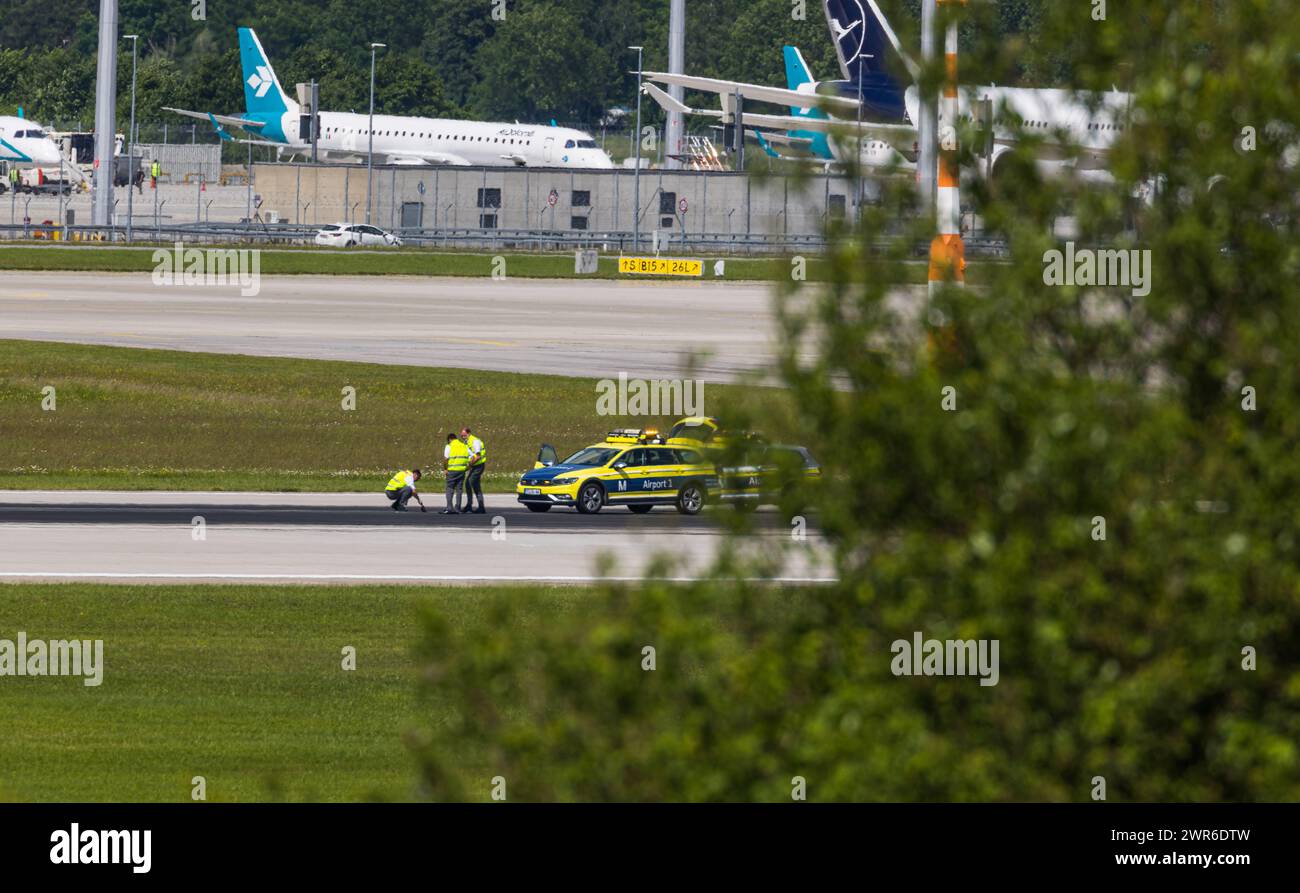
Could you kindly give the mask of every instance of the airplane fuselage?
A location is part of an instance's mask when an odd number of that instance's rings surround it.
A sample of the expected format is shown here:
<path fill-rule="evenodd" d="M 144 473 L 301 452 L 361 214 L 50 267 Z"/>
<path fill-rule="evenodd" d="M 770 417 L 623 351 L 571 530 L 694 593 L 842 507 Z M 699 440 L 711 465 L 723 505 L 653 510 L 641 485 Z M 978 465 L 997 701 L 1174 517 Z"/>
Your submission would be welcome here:
<path fill-rule="evenodd" d="M 58 147 L 45 131 L 37 124 L 28 119 L 9 116 L 0 116 L 0 161 L 23 167 L 57 167 L 60 163 L 61 157 Z"/>

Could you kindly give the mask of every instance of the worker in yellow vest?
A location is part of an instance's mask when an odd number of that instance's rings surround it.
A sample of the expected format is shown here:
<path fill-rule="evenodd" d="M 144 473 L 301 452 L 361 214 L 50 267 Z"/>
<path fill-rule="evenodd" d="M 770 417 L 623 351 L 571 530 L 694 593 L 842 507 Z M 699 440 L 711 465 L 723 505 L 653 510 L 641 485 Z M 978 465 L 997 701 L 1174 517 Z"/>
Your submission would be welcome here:
<path fill-rule="evenodd" d="M 461 429 L 460 438 L 469 450 L 469 465 L 464 488 L 466 504 L 466 511 L 482 514 L 486 512 L 481 483 L 487 459 L 486 446 L 481 439 L 473 435 L 467 426 Z M 473 508 L 475 496 L 477 495 L 478 509 Z"/>
<path fill-rule="evenodd" d="M 154 159 L 151 165 L 151 189 L 157 189 L 157 183 L 161 173 L 161 166 L 158 160 Z"/>
<path fill-rule="evenodd" d="M 446 507 L 441 514 L 460 514 L 461 492 L 469 465 L 470 453 L 466 444 L 458 438 L 455 433 L 448 433 L 446 446 L 444 452 L 444 466 L 446 473 Z"/>
<path fill-rule="evenodd" d="M 392 502 L 393 511 L 406 511 L 406 504 L 413 496 L 419 504 L 422 512 L 426 510 L 416 490 L 416 483 L 422 478 L 422 471 L 417 468 L 412 470 L 400 470 L 394 473 L 386 486 L 385 493 Z"/>

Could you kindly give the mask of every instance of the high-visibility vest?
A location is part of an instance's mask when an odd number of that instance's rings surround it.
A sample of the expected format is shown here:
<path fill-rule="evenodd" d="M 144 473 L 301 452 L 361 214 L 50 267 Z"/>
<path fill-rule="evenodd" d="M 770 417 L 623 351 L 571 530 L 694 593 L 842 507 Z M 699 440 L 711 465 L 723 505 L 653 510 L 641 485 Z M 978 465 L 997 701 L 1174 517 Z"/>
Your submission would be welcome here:
<path fill-rule="evenodd" d="M 409 475 L 413 480 L 413 472 L 409 470 L 400 470 L 395 473 L 386 486 L 387 491 L 404 489 L 407 485 L 406 481 Z M 414 481 L 411 485 L 414 486 Z"/>
<path fill-rule="evenodd" d="M 151 165 L 151 176 L 155 178 L 159 176 L 160 172 L 160 163 L 155 160 Z"/>
<path fill-rule="evenodd" d="M 449 452 L 447 468 L 449 472 L 467 471 L 470 452 L 468 446 L 457 438 L 448 443 Z"/>
<path fill-rule="evenodd" d="M 486 447 L 483 441 L 478 437 L 471 435 L 466 445 L 471 455 L 476 453 L 480 456 L 477 461 L 473 462 L 473 466 L 476 467 L 485 464 L 487 457 Z"/>

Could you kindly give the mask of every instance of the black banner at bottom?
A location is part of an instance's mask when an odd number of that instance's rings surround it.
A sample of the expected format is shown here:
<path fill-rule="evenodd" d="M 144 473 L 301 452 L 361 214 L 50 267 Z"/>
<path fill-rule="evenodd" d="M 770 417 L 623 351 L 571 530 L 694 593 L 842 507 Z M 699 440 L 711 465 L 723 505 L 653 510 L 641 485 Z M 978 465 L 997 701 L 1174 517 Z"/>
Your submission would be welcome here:
<path fill-rule="evenodd" d="M 1300 812 L 1297 805 L 945 804 L 818 805 L 593 805 L 219 804 L 0 805 L 0 855 L 6 880 L 28 875 L 124 881 L 266 878 L 337 880 L 419 872 L 432 881 L 482 871 L 484 879 L 599 879 L 603 882 L 724 879 L 728 882 L 827 879 L 847 873 L 865 879 L 906 872 L 911 877 L 969 876 L 1056 879 L 1111 873 L 1183 879 L 1191 872 L 1226 881 L 1256 867 L 1279 871 L 1293 861 L 1294 831 Z"/>

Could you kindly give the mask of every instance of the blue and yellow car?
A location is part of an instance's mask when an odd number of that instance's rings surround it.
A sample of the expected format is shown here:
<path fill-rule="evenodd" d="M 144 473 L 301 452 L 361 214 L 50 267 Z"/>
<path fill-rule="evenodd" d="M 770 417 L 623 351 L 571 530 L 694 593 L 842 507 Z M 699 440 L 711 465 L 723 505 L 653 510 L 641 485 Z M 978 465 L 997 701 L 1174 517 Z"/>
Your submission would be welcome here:
<path fill-rule="evenodd" d="M 584 514 L 593 514 L 608 506 L 626 505 L 633 513 L 647 513 L 658 505 L 672 505 L 685 515 L 697 515 L 720 490 L 718 471 L 702 450 L 690 445 L 671 444 L 655 431 L 639 429 L 612 430 L 605 440 L 582 449 L 560 462 L 552 446 L 543 445 L 534 469 L 523 474 L 517 487 L 518 500 L 532 511 L 545 512 L 556 506 L 571 507 Z"/>
<path fill-rule="evenodd" d="M 733 464 L 719 468 L 719 487 L 715 495 L 716 501 L 733 504 L 740 510 L 751 510 L 762 505 L 778 505 L 788 501 L 787 495 L 799 496 L 797 482 L 814 485 L 821 480 L 821 465 L 806 447 L 767 443 L 763 437 L 751 432 L 728 432 L 717 417 L 700 417 L 681 418 L 670 428 L 667 445 L 697 449 L 706 459 L 720 465 L 729 458 Z"/>

